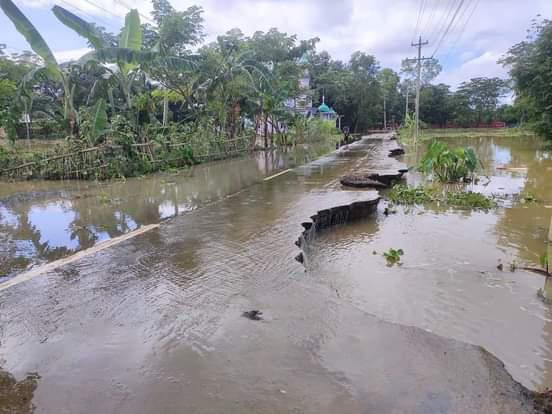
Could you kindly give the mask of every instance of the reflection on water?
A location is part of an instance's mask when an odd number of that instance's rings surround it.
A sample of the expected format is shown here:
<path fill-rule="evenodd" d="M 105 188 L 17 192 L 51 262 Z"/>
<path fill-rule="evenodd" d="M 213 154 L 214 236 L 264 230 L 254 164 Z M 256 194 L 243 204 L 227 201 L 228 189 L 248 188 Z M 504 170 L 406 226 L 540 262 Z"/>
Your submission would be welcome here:
<path fill-rule="evenodd" d="M 18 382 L 14 376 L 0 368 L 0 412 L 8 414 L 9 413 L 25 414 L 34 412 L 34 407 L 32 403 L 33 396 L 38 384 L 39 376 L 36 374 L 29 374 L 25 378 Z"/>
<path fill-rule="evenodd" d="M 380 217 L 378 225 L 371 223 L 342 227 L 319 238 L 310 261 L 309 275 L 337 288 L 340 295 L 368 312 L 385 319 L 430 330 L 439 334 L 484 346 L 500 358 L 517 380 L 532 388 L 552 387 L 552 309 L 537 298 L 536 293 L 543 283 L 542 277 L 522 271 L 509 272 L 509 264 L 540 266 L 538 257 L 545 252 L 548 229 L 552 212 L 552 162 L 550 150 L 539 140 L 527 139 L 485 138 L 481 139 L 447 140 L 451 145 L 474 147 L 490 180 L 485 179 L 469 188 L 505 199 L 500 208 L 487 212 L 432 208 L 399 209 L 398 213 L 387 218 Z M 382 253 L 391 248 L 402 248 L 405 252 L 402 267 L 387 268 Z M 414 165 L 424 151 L 420 147 L 418 152 L 405 155 L 409 165 Z M 424 178 L 412 171 L 407 179 L 413 184 L 422 182 Z M 524 197 L 530 194 L 539 202 L 527 202 Z M 497 270 L 498 260 L 504 263 L 505 272 Z"/>
<path fill-rule="evenodd" d="M 174 174 L 160 174 L 118 182 L 102 183 L 76 182 L 37 182 L 0 183 L 0 281 L 32 265 L 57 259 L 133 230 L 143 225 L 151 224 L 195 209 L 204 204 L 221 199 L 259 181 L 273 172 L 307 162 L 332 149 L 330 144 L 319 143 L 315 145 L 290 148 L 280 151 L 258 152 L 247 157 L 197 166 Z"/>

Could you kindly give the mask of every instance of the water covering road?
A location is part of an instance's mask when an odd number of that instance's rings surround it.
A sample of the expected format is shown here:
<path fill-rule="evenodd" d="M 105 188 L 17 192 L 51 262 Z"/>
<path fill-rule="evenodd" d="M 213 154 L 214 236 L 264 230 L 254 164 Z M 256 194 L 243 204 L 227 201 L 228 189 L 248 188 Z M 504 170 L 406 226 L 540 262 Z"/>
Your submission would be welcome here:
<path fill-rule="evenodd" d="M 275 179 L 257 184 L 173 219 L 156 229 L 75 263 L 0 292 L 0 367 L 20 381 L 30 372 L 40 375 L 31 397 L 37 412 L 196 413 L 330 413 L 385 412 L 434 413 L 449 412 L 515 413 L 532 412 L 519 385 L 515 384 L 497 360 L 479 348 L 429 334 L 424 330 L 385 323 L 380 318 L 414 326 L 484 346 L 500 357 L 517 380 L 534 389 L 549 384 L 548 308 L 536 299 L 536 290 L 543 283 L 539 276 L 522 273 L 497 273 L 496 259 L 532 260 L 541 247 L 539 232 L 552 199 L 529 205 L 508 198 L 501 209 L 486 213 L 434 210 L 402 211 L 387 218 L 380 214 L 372 219 L 323 233 L 309 252 L 307 270 L 292 258 L 299 252 L 294 244 L 305 220 L 317 210 L 375 194 L 341 189 L 339 176 L 368 163 L 383 169 L 377 140 L 361 142 L 351 150 L 327 156 Z M 516 151 L 515 141 L 473 144 L 488 147 L 491 155 L 501 154 L 510 166 L 525 164 L 527 171 L 494 170 L 493 183 L 506 194 L 532 189 L 539 198 L 540 178 L 551 167 L 548 152 L 535 142 Z M 403 267 L 387 268 L 380 253 L 390 247 L 402 247 L 405 251 Z M 245 310 L 262 309 L 263 321 L 252 321 L 240 316 Z M 518 209 L 530 209 L 529 214 L 518 213 L 520 222 L 503 222 Z M 528 158 L 516 159 L 522 151 Z M 408 179 L 419 180 L 415 173 Z"/>

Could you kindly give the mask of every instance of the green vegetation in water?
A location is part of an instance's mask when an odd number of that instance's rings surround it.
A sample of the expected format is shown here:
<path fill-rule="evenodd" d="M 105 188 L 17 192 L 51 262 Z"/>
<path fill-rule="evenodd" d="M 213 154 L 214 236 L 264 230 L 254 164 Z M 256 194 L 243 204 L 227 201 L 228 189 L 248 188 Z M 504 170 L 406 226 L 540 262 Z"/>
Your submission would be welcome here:
<path fill-rule="evenodd" d="M 395 265 L 395 264 L 400 265 L 401 265 L 401 258 L 404 254 L 404 252 L 402 249 L 398 249 L 390 248 L 388 251 L 383 253 L 383 255 L 387 261 L 387 266 L 391 267 Z"/>
<path fill-rule="evenodd" d="M 540 256 L 539 257 L 539 261 L 542 268 L 548 273 L 549 273 L 549 258 L 547 253 L 545 253 Z"/>
<path fill-rule="evenodd" d="M 449 128 L 444 128 L 440 129 L 423 129 L 421 133 L 420 139 L 426 141 L 438 139 L 452 139 L 492 137 L 495 138 L 509 138 L 516 137 L 521 138 L 534 137 L 535 133 L 525 128 L 467 128 L 463 129 Z"/>
<path fill-rule="evenodd" d="M 521 201 L 524 203 L 538 203 L 539 201 L 535 196 L 529 193 L 521 195 Z"/>
<path fill-rule="evenodd" d="M 388 195 L 389 199 L 395 204 L 410 205 L 416 205 L 423 204 L 431 202 L 435 200 L 435 193 L 432 189 L 425 187 L 420 186 L 418 187 L 408 186 L 401 184 L 399 184 L 394 186 L 391 190 Z"/>
<path fill-rule="evenodd" d="M 399 205 L 417 205 L 435 202 L 452 207 L 488 210 L 497 206 L 494 199 L 477 192 L 456 190 L 447 190 L 439 191 L 433 188 L 420 186 L 416 187 L 399 184 L 394 186 L 388 194 L 390 201 Z"/>
<path fill-rule="evenodd" d="M 488 210 L 492 208 L 496 207 L 496 202 L 491 198 L 484 195 L 480 193 L 469 191 L 446 191 L 446 204 L 450 206 L 462 208 L 467 208 Z"/>
<path fill-rule="evenodd" d="M 434 141 L 428 147 L 419 165 L 419 170 L 436 178 L 442 182 L 453 182 L 466 181 L 472 178 L 478 163 L 477 157 L 473 148 L 450 148 L 442 142 Z"/>

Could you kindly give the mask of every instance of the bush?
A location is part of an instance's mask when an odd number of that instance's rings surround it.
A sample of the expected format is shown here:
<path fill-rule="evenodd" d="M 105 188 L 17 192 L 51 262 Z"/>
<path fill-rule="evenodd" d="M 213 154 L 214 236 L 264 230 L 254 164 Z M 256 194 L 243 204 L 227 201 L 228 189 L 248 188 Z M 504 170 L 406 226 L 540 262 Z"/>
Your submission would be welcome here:
<path fill-rule="evenodd" d="M 497 206 L 494 199 L 479 193 L 471 191 L 451 190 L 438 191 L 438 190 L 421 186 L 418 187 L 402 185 L 395 185 L 390 191 L 388 196 L 391 202 L 398 205 L 414 205 L 425 204 L 433 202 L 440 203 L 447 206 L 461 208 L 466 208 L 488 210 Z"/>
<path fill-rule="evenodd" d="M 419 170 L 427 174 L 431 174 L 442 182 L 452 182 L 465 181 L 473 176 L 478 163 L 478 160 L 474 150 L 471 148 L 457 148 L 451 149 L 445 144 L 434 140 L 429 146 L 419 166 Z"/>

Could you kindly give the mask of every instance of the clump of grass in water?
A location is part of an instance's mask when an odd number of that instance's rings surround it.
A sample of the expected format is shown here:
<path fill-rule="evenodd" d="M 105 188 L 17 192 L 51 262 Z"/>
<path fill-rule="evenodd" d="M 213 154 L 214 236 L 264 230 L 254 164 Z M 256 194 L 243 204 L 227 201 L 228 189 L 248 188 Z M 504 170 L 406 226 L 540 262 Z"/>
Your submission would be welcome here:
<path fill-rule="evenodd" d="M 462 191 L 447 191 L 446 194 L 446 203 L 451 206 L 478 209 L 488 210 L 492 208 L 496 207 L 496 202 L 491 198 L 484 195 L 480 193 L 470 191 L 466 192 Z"/>
<path fill-rule="evenodd" d="M 549 265 L 549 258 L 547 253 L 542 254 L 544 255 L 539 256 L 539 261 L 543 270 L 544 270 L 548 273 L 550 272 Z"/>
<path fill-rule="evenodd" d="M 415 205 L 427 203 L 434 201 L 435 199 L 433 190 L 429 188 L 420 186 L 418 187 L 413 187 L 400 184 L 394 186 L 391 190 L 388 195 L 389 199 L 395 204 L 410 205 Z"/>
<path fill-rule="evenodd" d="M 390 248 L 388 251 L 383 253 L 383 256 L 386 258 L 387 262 L 387 266 L 391 267 L 396 264 L 401 265 L 400 261 L 402 256 L 404 255 L 404 251 L 401 249 L 396 249 Z"/>
<path fill-rule="evenodd" d="M 388 195 L 391 202 L 398 205 L 416 205 L 425 204 L 433 202 L 438 202 L 453 207 L 479 209 L 488 210 L 497 206 L 494 199 L 477 192 L 467 191 L 447 191 L 440 193 L 434 189 L 422 186 L 416 187 L 399 184 L 394 186 Z"/>

